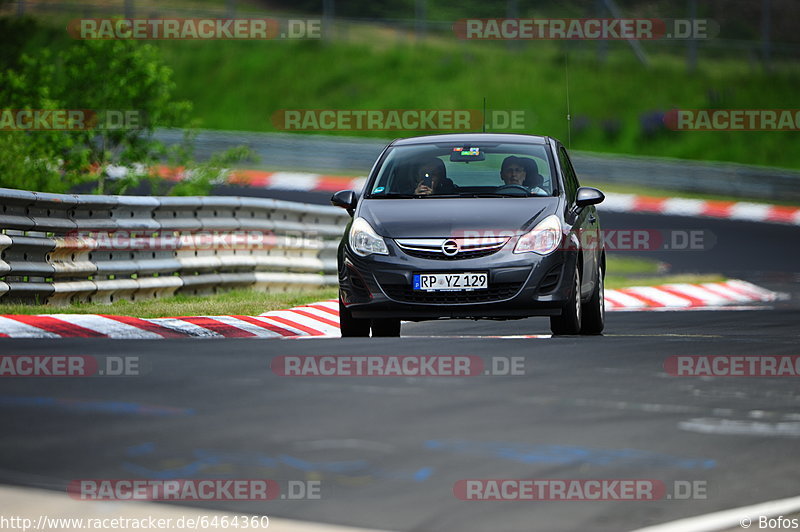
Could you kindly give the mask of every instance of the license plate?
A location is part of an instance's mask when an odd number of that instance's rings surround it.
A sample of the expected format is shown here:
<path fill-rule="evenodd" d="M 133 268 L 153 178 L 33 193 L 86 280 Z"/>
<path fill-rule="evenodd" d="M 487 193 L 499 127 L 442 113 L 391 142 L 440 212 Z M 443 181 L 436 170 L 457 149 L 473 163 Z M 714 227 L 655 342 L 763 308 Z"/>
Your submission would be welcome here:
<path fill-rule="evenodd" d="M 413 289 L 424 291 L 468 291 L 488 288 L 488 273 L 484 272 L 464 272 L 462 273 L 422 273 L 413 275 Z"/>

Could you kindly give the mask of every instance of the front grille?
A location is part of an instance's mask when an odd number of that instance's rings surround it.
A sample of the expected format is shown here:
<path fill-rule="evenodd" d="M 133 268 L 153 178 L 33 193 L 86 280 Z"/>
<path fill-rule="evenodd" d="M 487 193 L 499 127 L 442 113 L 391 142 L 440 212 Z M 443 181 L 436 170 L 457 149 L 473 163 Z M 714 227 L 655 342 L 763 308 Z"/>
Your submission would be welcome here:
<path fill-rule="evenodd" d="M 461 251 L 453 256 L 446 255 L 440 251 L 428 251 L 407 249 L 403 249 L 404 253 L 413 257 L 435 260 L 458 260 L 483 257 L 496 253 L 500 248 L 494 249 L 484 249 L 472 251 L 468 250 Z"/>
<path fill-rule="evenodd" d="M 401 239 L 394 240 L 405 254 L 414 257 L 435 260 L 459 260 L 483 257 L 496 253 L 508 242 L 509 237 L 477 238 L 455 237 L 457 238 L 435 238 Z M 442 245 L 446 243 L 457 245 L 458 251 L 453 255 L 445 254 Z"/>
<path fill-rule="evenodd" d="M 508 300 L 517 294 L 521 288 L 523 283 L 519 282 L 511 283 L 497 283 L 486 289 L 461 292 L 434 292 L 416 291 L 409 285 L 386 285 L 382 287 L 389 298 L 401 302 L 435 304 L 460 304 L 481 303 Z"/>

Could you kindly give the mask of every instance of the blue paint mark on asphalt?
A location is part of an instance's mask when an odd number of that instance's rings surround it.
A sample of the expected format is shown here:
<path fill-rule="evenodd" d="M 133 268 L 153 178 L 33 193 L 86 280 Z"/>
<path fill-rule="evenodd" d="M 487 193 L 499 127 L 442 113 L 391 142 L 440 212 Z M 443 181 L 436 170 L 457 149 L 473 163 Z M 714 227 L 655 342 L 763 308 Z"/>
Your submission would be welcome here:
<path fill-rule="evenodd" d="M 155 448 L 155 443 L 149 442 L 129 447 L 125 451 L 127 455 L 133 457 L 146 455 L 154 452 Z"/>
<path fill-rule="evenodd" d="M 425 448 L 432 450 L 452 451 L 460 453 L 508 459 L 528 464 L 533 463 L 543 463 L 566 464 L 578 463 L 598 465 L 607 465 L 623 463 L 630 464 L 671 467 L 686 469 L 710 469 L 716 467 L 716 460 L 701 458 L 696 459 L 676 457 L 664 454 L 633 449 L 596 449 L 585 447 L 558 445 L 542 445 L 508 442 L 473 442 L 461 440 L 429 440 L 424 443 Z"/>
<path fill-rule="evenodd" d="M 430 467 L 424 467 L 413 471 L 393 470 L 378 468 L 368 461 L 364 459 L 332 461 L 313 461 L 285 454 L 274 456 L 256 453 L 219 452 L 201 449 L 194 449 L 191 454 L 192 460 L 177 467 L 159 468 L 158 463 L 174 463 L 174 458 L 156 456 L 157 447 L 153 442 L 127 447 L 126 453 L 129 457 L 158 459 L 152 467 L 129 461 L 123 462 L 122 467 L 127 471 L 139 477 L 157 479 L 193 478 L 201 476 L 211 478 L 228 478 L 230 473 L 215 473 L 213 469 L 222 466 L 238 466 L 246 468 L 262 467 L 274 469 L 280 467 L 284 467 L 309 473 L 326 473 L 354 477 L 366 477 L 417 482 L 424 482 L 433 475 L 434 469 Z"/>
<path fill-rule="evenodd" d="M 0 396 L 0 406 L 37 407 L 53 408 L 78 412 L 95 412 L 150 416 L 174 416 L 191 415 L 195 413 L 193 409 L 181 408 L 115 401 L 96 401 L 50 397 L 34 397 Z"/>
<path fill-rule="evenodd" d="M 434 469 L 429 467 L 425 467 L 420 469 L 414 473 L 413 478 L 416 482 L 423 482 L 432 476 Z"/>

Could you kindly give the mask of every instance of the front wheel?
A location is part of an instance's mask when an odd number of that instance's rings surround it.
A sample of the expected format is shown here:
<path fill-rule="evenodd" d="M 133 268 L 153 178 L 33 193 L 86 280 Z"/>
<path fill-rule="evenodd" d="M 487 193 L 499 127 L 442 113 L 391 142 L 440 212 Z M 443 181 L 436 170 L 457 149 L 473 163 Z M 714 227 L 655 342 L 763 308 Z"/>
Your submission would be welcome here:
<path fill-rule="evenodd" d="M 568 301 L 563 308 L 560 316 L 550 316 L 551 332 L 555 335 L 576 335 L 581 332 L 582 312 L 582 307 L 580 293 L 581 284 L 580 279 L 579 267 L 576 265 L 575 272 L 573 277 L 572 288 Z"/>
<path fill-rule="evenodd" d="M 370 329 L 370 320 L 354 318 L 351 313 L 343 304 L 340 296 L 339 301 L 339 318 L 341 334 L 342 337 L 368 337 Z"/>
<path fill-rule="evenodd" d="M 583 317 L 582 321 L 581 334 L 592 335 L 596 335 L 601 334 L 604 328 L 605 305 L 604 304 L 604 269 L 599 265 L 597 275 L 597 282 L 591 298 L 583 307 Z"/>

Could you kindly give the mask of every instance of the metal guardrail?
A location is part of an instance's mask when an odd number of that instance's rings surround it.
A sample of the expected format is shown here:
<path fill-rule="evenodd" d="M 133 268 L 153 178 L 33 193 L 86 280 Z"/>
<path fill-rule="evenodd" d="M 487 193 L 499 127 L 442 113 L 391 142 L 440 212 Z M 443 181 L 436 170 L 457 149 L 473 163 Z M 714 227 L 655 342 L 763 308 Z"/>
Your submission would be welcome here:
<path fill-rule="evenodd" d="M 775 168 L 728 163 L 704 162 L 652 157 L 610 155 L 570 150 L 573 163 L 580 177 L 589 185 L 594 181 L 653 187 L 662 189 L 734 196 L 756 200 L 800 201 L 800 172 Z M 207 158 L 213 153 L 246 144 L 259 156 L 261 163 L 273 168 L 320 173 L 355 173 L 367 174 L 388 140 L 340 136 L 202 130 L 195 141 L 198 158 Z M 156 132 L 156 138 L 168 145 L 180 142 L 184 133 L 180 130 L 161 129 Z"/>
<path fill-rule="evenodd" d="M 336 284 L 336 248 L 349 216 L 339 208 L 258 198 L 234 197 L 154 197 L 51 194 L 0 188 L 0 298 L 2 302 L 44 303 L 60 305 L 78 301 L 108 303 L 122 299 L 138 301 L 176 294 L 207 294 L 237 287 L 246 287 L 264 291 L 301 290 Z"/>

